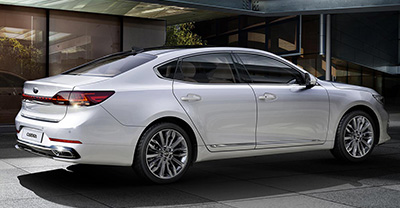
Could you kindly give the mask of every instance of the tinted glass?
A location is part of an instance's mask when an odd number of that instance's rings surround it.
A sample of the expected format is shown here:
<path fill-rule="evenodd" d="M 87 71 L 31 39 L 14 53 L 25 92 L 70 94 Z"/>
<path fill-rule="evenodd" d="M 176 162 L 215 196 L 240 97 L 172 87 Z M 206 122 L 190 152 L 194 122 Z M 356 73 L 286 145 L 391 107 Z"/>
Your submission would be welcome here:
<path fill-rule="evenodd" d="M 237 82 L 234 73 L 234 66 L 230 54 L 210 54 L 206 55 L 201 55 L 183 59 L 181 66 L 180 76 L 175 77 L 177 78 L 186 81 L 204 83 L 233 83 Z"/>
<path fill-rule="evenodd" d="M 177 61 L 173 61 L 173 62 L 168 63 L 161 66 L 157 68 L 157 69 L 161 76 L 165 77 L 166 78 L 172 78 L 170 79 L 174 78 L 174 76 L 177 64 Z"/>
<path fill-rule="evenodd" d="M 249 54 L 237 54 L 244 64 L 248 72 L 250 77 L 254 83 L 273 83 L 298 84 L 302 84 L 303 80 L 300 73 L 286 65 L 278 61 L 264 56 Z"/>
<path fill-rule="evenodd" d="M 265 34 L 266 30 L 264 26 L 263 28 L 261 28 L 250 30 L 247 33 L 247 47 L 252 48 L 254 48 L 264 50 L 266 49 L 266 38 Z"/>
<path fill-rule="evenodd" d="M 278 54 L 287 54 L 297 52 L 299 52 L 299 44 L 298 40 L 299 36 L 299 32 L 300 20 L 298 16 L 290 17 L 274 18 L 269 22 L 268 27 L 267 33 L 268 41 L 267 39 L 268 45 L 268 51 Z"/>
<path fill-rule="evenodd" d="M 50 75 L 54 75 L 59 74 L 72 68 L 96 59 L 106 55 L 120 51 L 121 49 L 120 36 L 121 38 L 120 30 L 121 26 L 119 17 L 108 15 L 91 14 L 87 13 L 59 11 L 50 10 L 49 25 L 49 61 Z"/>
<path fill-rule="evenodd" d="M 33 80 L 46 76 L 46 36 L 46 10 L 30 8 L 0 5 L 0 125 L 5 124 L 14 124 L 16 116 L 21 107 L 21 101 L 22 87 L 25 80 Z"/>
<path fill-rule="evenodd" d="M 64 74 L 75 75 L 93 76 L 97 76 L 112 77 L 129 70 L 134 68 L 156 58 L 156 56 L 143 53 L 139 53 L 141 54 L 133 55 L 125 54 L 112 56 L 104 59 L 100 59 L 90 64 L 79 67 L 77 69 L 65 72 Z"/>

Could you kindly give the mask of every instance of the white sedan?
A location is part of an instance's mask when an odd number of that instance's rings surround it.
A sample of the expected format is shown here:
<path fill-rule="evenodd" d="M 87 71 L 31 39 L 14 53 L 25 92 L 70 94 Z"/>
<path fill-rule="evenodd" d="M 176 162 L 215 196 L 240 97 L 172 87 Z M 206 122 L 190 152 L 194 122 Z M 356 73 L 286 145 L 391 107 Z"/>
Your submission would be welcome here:
<path fill-rule="evenodd" d="M 253 49 L 221 47 L 174 49 L 124 52 L 110 55 L 75 68 L 56 76 L 25 82 L 22 107 L 15 121 L 18 134 L 16 148 L 58 160 L 76 163 L 132 166 L 138 174 L 156 183 L 174 182 L 183 176 L 191 164 L 200 161 L 326 149 L 339 159 L 355 162 L 364 160 L 370 155 L 375 145 L 380 144 L 390 139 L 387 133 L 388 115 L 383 107 L 383 97 L 373 90 L 368 88 L 319 80 L 304 70 L 277 56 L 267 52 Z"/>

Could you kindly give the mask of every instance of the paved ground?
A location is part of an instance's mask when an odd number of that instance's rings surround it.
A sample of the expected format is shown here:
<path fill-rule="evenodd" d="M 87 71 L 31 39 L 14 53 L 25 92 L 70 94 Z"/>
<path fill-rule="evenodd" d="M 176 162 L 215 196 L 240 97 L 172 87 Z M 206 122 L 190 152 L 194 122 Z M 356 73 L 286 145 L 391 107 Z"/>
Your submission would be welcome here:
<path fill-rule="evenodd" d="M 145 183 L 138 178 L 130 168 L 81 165 L 74 165 L 34 156 L 28 153 L 18 151 L 13 148 L 14 142 L 14 134 L 0 134 L 0 207 L 138 207 L 163 207 L 167 206 L 176 207 L 312 207 L 400 207 L 400 130 L 391 130 L 391 135 L 393 139 L 389 142 L 376 148 L 372 157 L 366 162 L 359 164 L 344 164 L 334 159 L 328 151 L 321 151 L 240 159 L 199 163 L 193 166 L 180 182 L 170 185 L 154 185 Z"/>

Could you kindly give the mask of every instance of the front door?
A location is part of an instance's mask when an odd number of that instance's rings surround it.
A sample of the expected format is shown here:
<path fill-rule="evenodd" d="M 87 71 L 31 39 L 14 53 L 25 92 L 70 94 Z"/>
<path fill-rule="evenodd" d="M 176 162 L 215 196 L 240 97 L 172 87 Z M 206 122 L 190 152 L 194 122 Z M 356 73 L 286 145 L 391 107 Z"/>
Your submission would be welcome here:
<path fill-rule="evenodd" d="M 325 89 L 321 86 L 315 86 L 311 89 L 307 89 L 304 84 L 304 80 L 301 74 L 297 69 L 285 64 L 281 61 L 265 56 L 250 54 L 238 54 L 238 56 L 245 66 L 252 81 L 250 85 L 254 90 L 257 102 L 258 109 L 257 132 L 256 138 L 257 142 L 257 148 L 267 148 L 308 145 L 321 144 L 325 142 L 328 128 L 329 110 L 329 104 L 328 95 Z"/>

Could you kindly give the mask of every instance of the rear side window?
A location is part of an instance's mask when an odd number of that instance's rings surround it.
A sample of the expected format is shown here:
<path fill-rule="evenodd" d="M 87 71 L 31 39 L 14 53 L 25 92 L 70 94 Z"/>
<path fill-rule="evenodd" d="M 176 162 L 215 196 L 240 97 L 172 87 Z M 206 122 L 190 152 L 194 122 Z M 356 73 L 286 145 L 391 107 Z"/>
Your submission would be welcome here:
<path fill-rule="evenodd" d="M 245 66 L 251 79 L 255 83 L 270 83 L 293 84 L 303 84 L 303 79 L 301 74 L 296 70 L 290 67 L 289 66 L 271 58 L 259 55 L 249 54 L 237 54 Z"/>
<path fill-rule="evenodd" d="M 170 62 L 159 67 L 157 69 L 159 73 L 162 77 L 173 79 L 174 77 L 175 72 L 177 65 L 177 61 L 172 61 L 174 62 Z"/>
<path fill-rule="evenodd" d="M 209 54 L 205 55 L 200 55 L 182 59 L 180 73 L 174 78 L 189 82 L 206 83 L 233 83 L 237 82 L 237 80 L 234 72 L 235 70 L 232 59 L 230 54 Z"/>
<path fill-rule="evenodd" d="M 112 77 L 132 69 L 156 58 L 156 56 L 144 53 L 140 53 L 135 55 L 129 54 L 125 54 L 117 55 L 95 61 L 92 63 L 87 65 L 83 65 L 73 70 L 66 72 L 62 74 L 85 76 L 93 76 Z"/>

